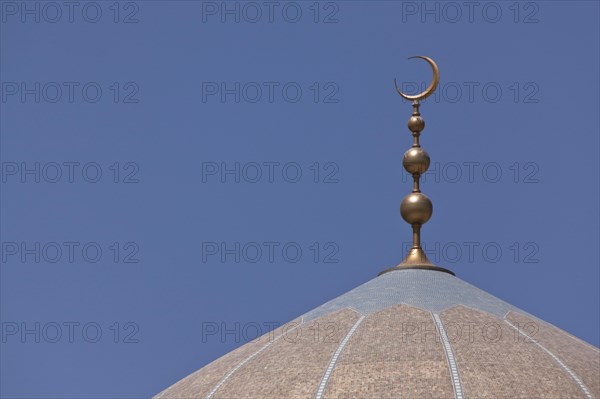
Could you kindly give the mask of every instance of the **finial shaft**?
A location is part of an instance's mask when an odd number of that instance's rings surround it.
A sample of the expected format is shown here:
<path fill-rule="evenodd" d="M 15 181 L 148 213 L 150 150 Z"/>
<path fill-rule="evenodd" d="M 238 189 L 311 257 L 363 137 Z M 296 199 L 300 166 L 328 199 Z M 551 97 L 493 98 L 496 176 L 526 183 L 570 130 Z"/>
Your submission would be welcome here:
<path fill-rule="evenodd" d="M 417 249 L 421 249 L 420 235 L 421 225 L 417 224 L 413 224 L 412 226 L 413 232 L 413 248 Z"/>
<path fill-rule="evenodd" d="M 399 265 L 384 271 L 380 274 L 395 270 L 410 269 L 425 269 L 443 271 L 454 275 L 451 271 L 434 265 L 427 257 L 421 246 L 421 227 L 430 219 L 433 209 L 432 204 L 428 197 L 421 192 L 420 185 L 420 176 L 426 172 L 430 164 L 429 154 L 422 148 L 419 141 L 421 133 L 425 126 L 425 122 L 420 113 L 420 101 L 433 93 L 439 81 L 439 69 L 433 60 L 427 57 L 417 56 L 427 61 L 432 66 L 434 77 L 430 85 L 423 93 L 413 96 L 406 95 L 400 91 L 396 84 L 396 91 L 404 98 L 412 101 L 413 111 L 408 123 L 408 127 L 413 137 L 412 147 L 404 154 L 403 165 L 407 172 L 413 176 L 413 191 L 403 199 L 400 206 L 400 212 L 403 219 L 412 226 L 413 234 L 413 245 L 406 257 Z"/>

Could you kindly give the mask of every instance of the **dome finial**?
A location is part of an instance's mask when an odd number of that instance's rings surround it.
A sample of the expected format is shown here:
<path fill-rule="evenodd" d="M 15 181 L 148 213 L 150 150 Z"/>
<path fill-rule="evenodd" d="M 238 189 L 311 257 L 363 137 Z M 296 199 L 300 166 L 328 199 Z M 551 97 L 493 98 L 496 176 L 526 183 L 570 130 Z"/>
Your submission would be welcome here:
<path fill-rule="evenodd" d="M 420 191 L 420 176 L 426 172 L 430 164 L 430 159 L 428 153 L 422 149 L 419 140 L 421 132 L 425 126 L 425 122 L 419 111 L 420 101 L 431 95 L 435 90 L 439 82 L 439 70 L 437 65 L 431 58 L 423 56 L 415 56 L 410 58 L 421 58 L 429 63 L 433 71 L 433 79 L 427 89 L 418 95 L 407 95 L 401 92 L 394 79 L 396 90 L 403 98 L 413 101 L 413 112 L 408 122 L 408 127 L 413 136 L 413 145 L 403 156 L 403 165 L 406 171 L 413 176 L 413 191 L 403 199 L 400 206 L 400 212 L 403 219 L 412 226 L 413 234 L 413 245 L 405 259 L 399 265 L 381 272 L 380 274 L 395 270 L 412 269 L 426 269 L 446 272 L 455 275 L 451 271 L 434 265 L 427 257 L 421 246 L 421 226 L 430 219 L 433 210 L 432 201 Z"/>

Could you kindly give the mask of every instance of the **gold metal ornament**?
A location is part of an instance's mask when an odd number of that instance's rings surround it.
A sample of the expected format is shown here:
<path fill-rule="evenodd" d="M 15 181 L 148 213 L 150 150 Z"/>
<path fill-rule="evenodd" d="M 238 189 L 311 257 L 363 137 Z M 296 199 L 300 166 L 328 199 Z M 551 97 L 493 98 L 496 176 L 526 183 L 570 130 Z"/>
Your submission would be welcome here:
<path fill-rule="evenodd" d="M 414 56 L 408 58 L 410 59 L 419 58 L 424 60 L 429 63 L 432 69 L 433 73 L 433 78 L 429 86 L 422 93 L 415 95 L 408 95 L 401 92 L 396 83 L 396 79 L 394 79 L 394 83 L 397 91 L 399 95 L 408 100 L 417 101 L 423 100 L 432 94 L 435 90 L 439 82 L 439 69 L 437 65 L 431 58 L 424 56 Z"/>
<path fill-rule="evenodd" d="M 432 202 L 420 189 L 420 176 L 427 171 L 430 164 L 430 159 L 428 153 L 422 149 L 419 140 L 421 132 L 425 126 L 425 122 L 419 111 L 420 101 L 431 95 L 435 90 L 439 82 L 439 69 L 437 65 L 431 58 L 424 56 L 415 56 L 408 59 L 419 58 L 425 60 L 431 66 L 433 73 L 433 79 L 425 91 L 416 95 L 409 95 L 402 93 L 398 87 L 395 78 L 394 82 L 396 90 L 401 97 L 412 101 L 413 112 L 408 122 L 408 127 L 413 136 L 413 145 L 403 156 L 403 165 L 405 169 L 413 178 L 413 191 L 403 199 L 400 206 L 400 212 L 403 219 L 412 226 L 413 234 L 413 245 L 405 259 L 398 265 L 389 269 L 382 271 L 380 275 L 390 271 L 410 269 L 422 269 L 442 271 L 454 275 L 454 273 L 444 268 L 434 265 L 427 257 L 421 246 L 421 228 L 431 217 L 433 210 Z"/>

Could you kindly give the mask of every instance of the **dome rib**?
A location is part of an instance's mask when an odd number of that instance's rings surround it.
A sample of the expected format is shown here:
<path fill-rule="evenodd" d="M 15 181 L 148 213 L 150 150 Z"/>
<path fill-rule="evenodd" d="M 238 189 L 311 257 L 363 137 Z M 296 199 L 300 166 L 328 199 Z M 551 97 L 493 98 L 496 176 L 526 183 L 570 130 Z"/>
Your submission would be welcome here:
<path fill-rule="evenodd" d="M 205 399 L 211 399 L 220 387 L 227 382 L 228 379 L 237 371 L 261 353 L 267 349 L 285 335 L 281 334 L 270 340 L 263 346 L 258 350 L 245 359 L 236 366 L 223 377 L 214 387 L 208 394 Z M 303 317 L 301 318 L 298 324 L 290 329 L 285 331 L 287 333 L 294 331 L 304 323 Z"/>
<path fill-rule="evenodd" d="M 438 313 L 432 313 L 432 316 L 435 322 L 437 329 L 439 335 L 441 339 L 448 363 L 448 365 L 455 395 L 455 399 L 463 399 L 463 391 L 457 364 L 455 358 L 450 342 L 442 321 Z"/>
<path fill-rule="evenodd" d="M 362 315 L 353 326 L 338 347 L 327 367 L 319 386 L 315 395 L 315 399 L 322 399 L 325 392 L 326 386 L 329 379 L 333 371 L 339 357 L 342 352 L 350 339 L 355 332 L 359 325 L 362 323 L 366 316 Z"/>
<path fill-rule="evenodd" d="M 555 360 L 563 370 L 565 370 L 570 377 L 574 380 L 585 395 L 587 399 L 594 399 L 588 389 L 578 376 L 565 364 L 561 360 L 561 359 L 538 342 L 538 341 L 524 333 L 517 327 L 505 318 L 504 321 L 506 323 L 510 326 L 519 334 L 536 345 L 538 347 L 545 352 Z"/>

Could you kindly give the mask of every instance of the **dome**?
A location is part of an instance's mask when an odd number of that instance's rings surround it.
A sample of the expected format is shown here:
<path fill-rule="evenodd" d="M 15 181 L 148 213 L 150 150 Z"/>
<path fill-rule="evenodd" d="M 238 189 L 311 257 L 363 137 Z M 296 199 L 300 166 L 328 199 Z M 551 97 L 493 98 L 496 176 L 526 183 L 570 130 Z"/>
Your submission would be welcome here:
<path fill-rule="evenodd" d="M 207 365 L 158 394 L 155 398 L 278 398 L 576 398 L 600 398 L 600 351 L 593 346 L 473 286 L 449 273 L 423 269 L 398 269 L 385 273 L 350 291 L 308 312 L 278 329 L 244 345 Z"/>

